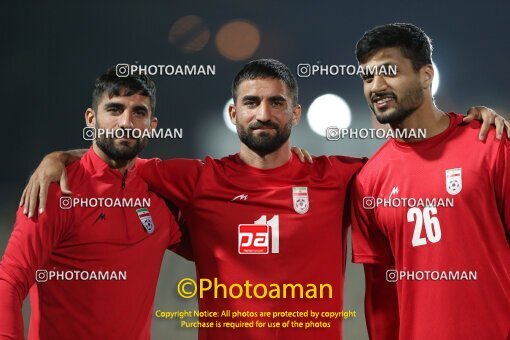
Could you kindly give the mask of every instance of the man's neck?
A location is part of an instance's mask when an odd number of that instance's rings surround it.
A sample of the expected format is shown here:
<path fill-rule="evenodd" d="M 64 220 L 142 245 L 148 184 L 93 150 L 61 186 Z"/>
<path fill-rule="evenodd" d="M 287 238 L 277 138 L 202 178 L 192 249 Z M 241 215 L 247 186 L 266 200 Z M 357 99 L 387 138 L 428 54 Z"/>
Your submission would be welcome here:
<path fill-rule="evenodd" d="M 251 166 L 255 168 L 262 169 L 269 169 L 276 168 L 283 165 L 289 161 L 291 157 L 290 141 L 285 142 L 280 148 L 273 152 L 264 156 L 260 156 L 255 152 L 247 147 L 245 144 L 241 143 L 241 146 L 239 156 L 242 161 Z"/>
<path fill-rule="evenodd" d="M 133 167 L 135 162 L 135 159 L 127 160 L 115 160 L 106 155 L 94 142 L 93 145 L 93 149 L 94 151 L 110 168 L 119 170 L 122 174 L 125 174 L 125 172 Z"/>
<path fill-rule="evenodd" d="M 439 134 L 446 130 L 448 128 L 450 121 L 448 116 L 444 112 L 440 110 L 430 100 L 430 104 L 424 104 L 401 122 L 397 124 L 389 124 L 394 131 L 395 129 L 408 131 L 414 130 L 415 134 L 410 134 L 410 136 L 417 136 L 415 137 L 400 139 L 399 140 L 406 142 L 415 142 L 430 138 Z M 425 132 L 425 137 L 422 137 L 418 131 L 423 129 Z"/>

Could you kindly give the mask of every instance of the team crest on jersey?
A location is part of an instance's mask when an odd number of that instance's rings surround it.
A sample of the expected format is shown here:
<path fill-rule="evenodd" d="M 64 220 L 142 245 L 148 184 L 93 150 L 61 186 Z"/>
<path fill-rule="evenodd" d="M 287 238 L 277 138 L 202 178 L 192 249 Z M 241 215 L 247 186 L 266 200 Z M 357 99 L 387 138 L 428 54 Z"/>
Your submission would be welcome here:
<path fill-rule="evenodd" d="M 307 187 L 293 187 L 293 202 L 294 208 L 297 213 L 302 214 L 306 213 L 309 209 L 309 200 Z"/>
<path fill-rule="evenodd" d="M 452 169 L 447 169 L 446 172 L 446 189 L 449 194 L 453 195 L 457 195 L 462 189 L 462 169 L 460 168 L 456 168 Z"/>
<path fill-rule="evenodd" d="M 152 220 L 152 218 L 147 208 L 141 208 L 136 210 L 137 213 L 143 226 L 147 233 L 152 234 L 154 231 L 154 224 Z"/>

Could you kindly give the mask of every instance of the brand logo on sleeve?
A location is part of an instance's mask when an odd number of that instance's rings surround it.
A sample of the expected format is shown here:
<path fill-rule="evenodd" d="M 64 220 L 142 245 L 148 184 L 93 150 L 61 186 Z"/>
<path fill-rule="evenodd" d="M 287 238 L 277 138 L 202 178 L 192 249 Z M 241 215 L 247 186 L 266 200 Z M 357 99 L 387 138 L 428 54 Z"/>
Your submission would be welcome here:
<path fill-rule="evenodd" d="M 293 187 L 293 203 L 294 209 L 297 213 L 302 214 L 306 213 L 309 209 L 309 200 L 307 187 Z"/>
<path fill-rule="evenodd" d="M 462 169 L 460 168 L 455 168 L 453 169 L 448 169 L 445 171 L 446 177 L 446 189 L 449 194 L 453 195 L 457 195 L 462 189 Z"/>
<path fill-rule="evenodd" d="M 152 234 L 154 231 L 154 224 L 151 216 L 148 209 L 144 208 L 141 208 L 136 210 L 136 211 L 141 222 L 143 226 L 147 233 Z"/>

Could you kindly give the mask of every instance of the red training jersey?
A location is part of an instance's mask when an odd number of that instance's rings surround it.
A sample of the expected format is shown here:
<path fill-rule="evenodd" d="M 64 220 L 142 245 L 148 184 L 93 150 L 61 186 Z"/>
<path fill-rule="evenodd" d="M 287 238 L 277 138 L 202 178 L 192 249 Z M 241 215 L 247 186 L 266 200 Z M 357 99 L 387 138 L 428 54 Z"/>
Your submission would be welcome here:
<path fill-rule="evenodd" d="M 28 339 L 149 339 L 153 304 L 158 276 L 165 249 L 175 246 L 180 241 L 180 231 L 164 201 L 148 190 L 147 185 L 137 174 L 136 169 L 128 170 L 124 176 L 117 170 L 110 169 L 106 163 L 97 156 L 91 148 L 80 161 L 69 165 L 67 169 L 70 187 L 74 190 L 72 198 L 89 199 L 76 204 L 62 197 L 57 183 L 50 186 L 46 211 L 41 215 L 29 219 L 23 214 L 22 207 L 18 211 L 15 226 L 0 265 L 0 338 L 23 339 L 22 302 L 30 290 L 32 312 Z M 98 203 L 94 198 L 120 199 Z M 121 203 L 122 198 L 128 201 Z"/>
<path fill-rule="evenodd" d="M 509 238 L 510 212 L 510 144 L 506 138 L 496 141 L 493 129 L 484 143 L 478 140 L 480 122 L 463 123 L 461 114 L 449 113 L 450 124 L 447 130 L 435 136 L 416 143 L 405 143 L 393 139 L 384 144 L 360 172 L 355 181 L 353 197 L 353 262 L 395 264 L 395 271 L 386 273 L 386 279 L 397 284 L 400 320 L 400 339 L 477 339 L 505 340 L 510 333 L 510 261 Z"/>
<path fill-rule="evenodd" d="M 262 170 L 246 165 L 237 154 L 220 159 L 206 158 L 206 161 L 178 159 L 164 161 L 153 159 L 138 165 L 140 173 L 151 189 L 172 202 L 180 209 L 188 226 L 198 279 L 208 279 L 230 287 L 235 284 L 242 286 L 244 294 L 237 298 L 223 298 L 222 292 L 215 298 L 211 289 L 199 300 L 200 311 L 218 311 L 218 318 L 202 318 L 201 321 L 218 321 L 223 327 L 199 328 L 199 339 L 341 339 L 341 317 L 331 318 L 320 316 L 316 319 L 310 316 L 310 312 L 342 312 L 342 305 L 346 244 L 346 233 L 349 222 L 349 209 L 344 210 L 351 178 L 364 163 L 359 159 L 337 156 L 315 158 L 313 164 L 302 163 L 294 156 L 285 164 L 278 168 Z M 308 317 L 293 315 L 275 318 L 261 317 L 261 312 L 308 312 Z M 283 284 L 301 285 L 309 295 L 300 295 L 297 287 L 295 298 L 289 297 L 293 288 L 287 287 L 287 298 L 283 298 Z M 266 322 L 247 328 L 245 324 L 234 330 L 223 322 Z M 304 326 L 274 327 L 273 322 L 281 322 L 286 320 L 302 321 Z M 234 318 L 221 311 L 253 312 L 240 318 Z M 320 299 L 320 284 L 331 285 L 331 297 L 325 289 Z M 274 290 L 270 298 L 271 284 L 280 285 L 280 296 Z M 316 298 L 309 289 L 314 284 L 317 288 Z M 237 287 L 232 289 L 233 296 L 239 295 L 241 290 Z M 316 321 L 305 330 L 305 322 Z M 323 320 L 322 329 L 317 325 Z M 251 288 L 244 286 L 249 281 Z"/>

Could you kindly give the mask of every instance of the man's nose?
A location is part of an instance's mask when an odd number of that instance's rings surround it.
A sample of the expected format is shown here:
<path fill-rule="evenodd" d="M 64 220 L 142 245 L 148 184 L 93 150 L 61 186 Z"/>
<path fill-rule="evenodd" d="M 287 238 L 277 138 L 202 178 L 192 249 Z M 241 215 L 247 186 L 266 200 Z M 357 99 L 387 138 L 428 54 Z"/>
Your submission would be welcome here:
<path fill-rule="evenodd" d="M 256 115 L 256 119 L 260 121 L 267 121 L 271 120 L 271 108 L 270 103 L 269 103 L 266 101 L 262 101 L 257 111 Z"/>
<path fill-rule="evenodd" d="M 371 92 L 374 93 L 381 92 L 387 90 L 388 86 L 383 76 L 375 75 L 373 81 L 372 80 L 372 85 Z"/>
<path fill-rule="evenodd" d="M 119 122 L 118 123 L 119 127 L 128 128 L 133 128 L 133 117 L 132 113 L 128 110 L 125 110 L 119 118 Z"/>

